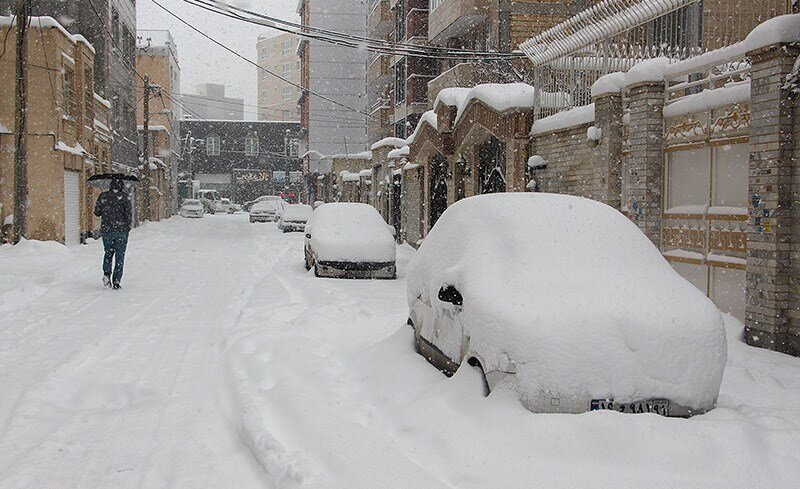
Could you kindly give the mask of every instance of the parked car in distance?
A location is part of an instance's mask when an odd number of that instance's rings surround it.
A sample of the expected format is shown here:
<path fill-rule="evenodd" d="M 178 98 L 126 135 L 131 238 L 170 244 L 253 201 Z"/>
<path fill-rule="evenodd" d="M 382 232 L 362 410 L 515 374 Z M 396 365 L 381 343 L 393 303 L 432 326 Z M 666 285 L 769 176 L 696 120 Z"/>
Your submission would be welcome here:
<path fill-rule="evenodd" d="M 680 276 L 636 225 L 617 210 L 599 202 L 572 196 L 534 193 L 484 195 L 463 199 L 446 209 L 409 263 L 406 276 L 409 319 L 418 352 L 448 376 L 467 364 L 481 370 L 486 391 L 500 389 L 515 393 L 529 411 L 548 413 L 578 413 L 595 410 L 611 410 L 627 413 L 651 412 L 667 416 L 687 417 L 714 409 L 726 360 L 726 338 L 721 314 L 708 297 Z"/>
<path fill-rule="evenodd" d="M 314 267 L 316 277 L 394 279 L 396 275 L 396 247 L 394 239 L 393 228 L 386 223 L 374 207 L 361 203 L 328 203 L 315 209 L 305 228 L 305 260 L 307 269 Z"/>
<path fill-rule="evenodd" d="M 250 223 L 261 222 L 272 222 L 277 220 L 277 214 L 283 207 L 279 201 L 269 200 L 258 202 L 253 205 L 250 210 Z"/>
<path fill-rule="evenodd" d="M 242 211 L 242 206 L 239 204 L 231 202 L 230 199 L 223 199 L 222 198 L 223 202 L 227 200 L 228 202 L 228 213 L 231 214 Z"/>
<path fill-rule="evenodd" d="M 222 201 L 217 191 L 212 189 L 202 189 L 197 191 L 197 199 L 203 204 L 205 211 L 211 214 L 215 214 L 217 212 L 227 212 L 227 208 L 223 206 Z"/>
<path fill-rule="evenodd" d="M 221 212 L 225 212 L 229 214 L 233 214 L 236 210 L 236 205 L 232 203 L 230 199 L 228 198 L 221 198 L 220 200 L 220 204 Z"/>
<path fill-rule="evenodd" d="M 186 218 L 202 218 L 204 215 L 204 208 L 202 203 L 197 199 L 184 199 L 179 212 L 180 216 Z"/>
<path fill-rule="evenodd" d="M 308 220 L 313 212 L 313 208 L 311 206 L 303 204 L 288 204 L 283 210 L 278 219 L 278 228 L 286 232 L 304 231 Z"/>
<path fill-rule="evenodd" d="M 244 210 L 249 212 L 253 205 L 258 202 L 267 201 L 280 201 L 284 206 L 286 203 L 281 196 L 275 195 L 265 195 L 257 198 L 251 201 L 245 202 L 242 207 Z"/>

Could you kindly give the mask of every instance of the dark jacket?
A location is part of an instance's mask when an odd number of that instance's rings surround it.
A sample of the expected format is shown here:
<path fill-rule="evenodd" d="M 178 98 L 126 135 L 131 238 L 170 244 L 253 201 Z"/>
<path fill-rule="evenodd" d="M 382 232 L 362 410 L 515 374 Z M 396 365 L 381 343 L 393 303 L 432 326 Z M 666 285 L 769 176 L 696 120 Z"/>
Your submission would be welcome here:
<path fill-rule="evenodd" d="M 128 193 L 123 190 L 110 190 L 100 194 L 95 206 L 94 215 L 101 217 L 101 233 L 110 232 L 129 232 L 132 224 L 132 207 Z"/>

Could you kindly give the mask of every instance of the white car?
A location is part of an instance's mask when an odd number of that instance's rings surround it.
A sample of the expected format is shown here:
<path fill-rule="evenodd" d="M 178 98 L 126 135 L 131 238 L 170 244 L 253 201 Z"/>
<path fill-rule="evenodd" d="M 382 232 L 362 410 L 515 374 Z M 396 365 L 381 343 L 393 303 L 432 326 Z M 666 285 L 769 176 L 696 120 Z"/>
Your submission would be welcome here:
<path fill-rule="evenodd" d="M 386 223 L 374 207 L 361 203 L 328 203 L 315 209 L 305 228 L 305 260 L 307 269 L 314 267 L 316 276 L 321 277 L 346 278 L 369 278 L 392 279 L 396 278 L 396 246 L 393 233 L 393 228 Z"/>
<path fill-rule="evenodd" d="M 179 212 L 179 216 L 186 218 L 202 218 L 204 215 L 204 208 L 202 203 L 197 199 L 184 199 Z"/>
<path fill-rule="evenodd" d="M 197 199 L 203 204 L 205 211 L 211 214 L 215 214 L 217 212 L 227 212 L 227 208 L 223 206 L 222 201 L 217 191 L 212 189 L 202 189 L 197 191 Z"/>
<path fill-rule="evenodd" d="M 250 210 L 250 223 L 261 222 L 272 222 L 277 220 L 277 214 L 283 207 L 279 201 L 271 200 L 254 203 Z"/>
<path fill-rule="evenodd" d="M 684 417 L 709 411 L 715 407 L 726 359 L 726 340 L 721 313 L 707 297 L 675 272 L 651 241 L 632 222 L 616 210 L 593 200 L 563 195 L 524 193 L 486 195 L 464 199 L 445 210 L 408 265 L 409 324 L 413 326 L 417 350 L 431 363 L 450 376 L 466 363 L 483 371 L 486 390 L 511 389 L 529 411 L 551 413 L 578 413 L 594 410 L 612 410 L 629 413 L 654 412 L 662 415 Z"/>
<path fill-rule="evenodd" d="M 245 211 L 249 211 L 252 207 L 254 205 L 259 202 L 268 201 L 279 201 L 283 205 L 287 205 L 283 198 L 277 195 L 263 195 L 253 200 L 244 203 L 243 208 Z"/>
<path fill-rule="evenodd" d="M 311 216 L 313 209 L 311 206 L 303 204 L 290 204 L 285 207 L 278 220 L 278 228 L 284 231 L 282 232 L 304 231 L 308 220 Z"/>

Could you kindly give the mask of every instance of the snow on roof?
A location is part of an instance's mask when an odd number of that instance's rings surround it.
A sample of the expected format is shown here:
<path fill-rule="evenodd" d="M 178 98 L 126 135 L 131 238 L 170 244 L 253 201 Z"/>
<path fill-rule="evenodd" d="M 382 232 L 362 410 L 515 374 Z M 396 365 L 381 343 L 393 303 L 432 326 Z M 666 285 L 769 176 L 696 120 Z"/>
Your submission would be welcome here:
<path fill-rule="evenodd" d="M 403 170 L 413 170 L 419 168 L 420 165 L 415 163 L 414 163 L 409 162 L 404 165 Z"/>
<path fill-rule="evenodd" d="M 81 35 L 79 34 L 74 35 L 69 33 L 62 24 L 52 17 L 48 16 L 33 16 L 29 18 L 29 26 L 36 28 L 56 28 L 66 37 L 74 43 L 80 42 L 85 44 L 94 54 L 96 49 Z M 15 25 L 14 16 L 0 16 L 0 27 L 7 27 Z"/>
<path fill-rule="evenodd" d="M 370 177 L 372 174 L 372 170 L 366 169 L 359 171 L 358 174 L 361 177 Z"/>
<path fill-rule="evenodd" d="M 775 44 L 786 44 L 800 42 L 800 14 L 788 14 L 771 18 L 755 27 L 745 39 L 744 43 L 747 51 L 752 51 Z"/>
<path fill-rule="evenodd" d="M 405 139 L 394 137 L 386 137 L 376 142 L 371 146 L 371 150 L 376 150 L 383 147 L 388 147 L 401 148 L 407 144 Z"/>
<path fill-rule="evenodd" d="M 165 126 L 161 125 L 149 125 L 148 128 L 149 131 L 161 131 L 168 132 L 168 130 Z M 144 126 L 140 125 L 136 127 L 139 131 L 143 131 L 144 130 Z"/>
<path fill-rule="evenodd" d="M 625 87 L 625 72 L 613 72 L 602 76 L 595 81 L 591 88 L 591 96 L 596 97 L 607 94 L 611 94 L 620 93 Z"/>
<path fill-rule="evenodd" d="M 91 51 L 94 54 L 96 54 L 95 47 L 94 49 L 93 45 L 86 40 L 86 38 L 79 34 L 74 34 L 76 35 L 72 35 L 72 39 L 76 42 L 81 42 L 85 44 Z"/>
<path fill-rule="evenodd" d="M 359 153 L 347 154 L 336 154 L 332 156 L 332 158 L 343 159 L 372 159 L 372 151 L 364 151 Z"/>
<path fill-rule="evenodd" d="M 87 153 L 80 143 L 78 143 L 73 147 L 62 141 L 58 141 L 55 146 L 55 150 L 63 151 L 71 154 L 77 156 L 83 156 Z"/>
<path fill-rule="evenodd" d="M 663 82 L 666 76 L 671 60 L 666 57 L 658 57 L 644 60 L 636 64 L 625 73 L 624 81 L 626 86 L 630 86 L 636 84 L 646 82 Z"/>
<path fill-rule="evenodd" d="M 453 107 L 458 107 L 468 95 L 471 89 L 463 87 L 452 87 L 450 88 L 445 88 L 440 91 L 435 100 L 433 106 L 435 111 L 440 103 Z"/>
<path fill-rule="evenodd" d="M 299 158 L 303 159 L 307 157 L 313 157 L 319 159 L 323 159 L 327 157 L 318 151 L 314 150 L 309 150 Z"/>
<path fill-rule="evenodd" d="M 475 87 L 471 88 L 464 98 L 460 101 L 454 123 L 457 123 L 470 101 L 474 99 L 480 100 L 497 112 L 503 112 L 510 109 L 517 108 L 533 108 L 534 102 L 534 87 L 524 83 L 511 83 L 509 84 L 482 84 Z"/>
<path fill-rule="evenodd" d="M 631 402 L 639 399 L 664 398 L 692 409 L 708 409 L 715 405 L 726 360 L 726 344 L 722 318 L 713 302 L 679 275 L 638 227 L 618 210 L 594 200 L 572 196 L 541 193 L 505 193 L 468 197 L 448 206 L 407 266 L 407 301 L 412 308 L 419 301 L 433 308 L 432 316 L 442 317 L 449 306 L 436 298 L 442 286 L 453 285 L 464 298 L 458 313 L 458 335 L 436 335 L 436 347 L 451 358 L 461 359 L 461 336 L 470 337 L 470 346 L 492 352 L 505 351 L 516 367 L 517 390 L 531 402 L 549 406 L 552 398 L 560 398 L 563 403 L 571 397 L 612 398 L 617 402 Z M 482 365 L 487 372 L 501 368 L 499 354 Z M 577 231 L 585 239 L 574 239 Z"/>
<path fill-rule="evenodd" d="M 340 176 L 343 182 L 355 182 L 360 181 L 360 177 L 358 173 L 356 173 L 349 171 L 345 170 L 340 172 Z"/>
<path fill-rule="evenodd" d="M 389 152 L 388 157 L 388 158 L 392 159 L 396 159 L 404 157 L 409 155 L 410 151 L 410 147 L 408 146 L 404 146 L 401 148 L 395 149 Z"/>
<path fill-rule="evenodd" d="M 735 103 L 742 103 L 750 100 L 751 90 L 750 80 L 744 80 L 744 81 L 732 83 L 720 88 L 703 91 L 699 93 L 686 96 L 679 99 L 662 108 L 664 117 L 674 117 L 687 114 L 720 107 Z"/>
<path fill-rule="evenodd" d="M 406 139 L 406 143 L 410 146 L 416 138 L 424 123 L 429 124 L 434 130 L 438 130 L 438 120 L 437 116 L 433 110 L 429 110 L 422 114 L 411 136 Z"/>
<path fill-rule="evenodd" d="M 574 108 L 570 110 L 562 112 L 534 121 L 530 133 L 532 136 L 580 125 L 593 122 L 595 120 L 594 103 L 588 105 Z"/>
<path fill-rule="evenodd" d="M 93 96 L 95 100 L 105 107 L 109 109 L 111 109 L 111 102 L 105 99 L 96 93 L 94 93 Z"/>

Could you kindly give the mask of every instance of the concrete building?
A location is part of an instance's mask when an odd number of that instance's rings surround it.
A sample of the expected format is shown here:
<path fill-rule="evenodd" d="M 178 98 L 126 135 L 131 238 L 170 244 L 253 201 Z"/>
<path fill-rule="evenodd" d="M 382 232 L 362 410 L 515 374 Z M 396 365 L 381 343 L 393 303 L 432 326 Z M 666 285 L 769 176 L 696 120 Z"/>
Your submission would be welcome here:
<path fill-rule="evenodd" d="M 295 85 L 286 82 L 261 70 L 257 70 L 258 107 L 258 119 L 266 121 L 300 121 L 300 109 L 297 103 L 302 92 L 298 87 L 301 81 L 301 62 L 297 52 L 298 36 L 287 33 L 271 37 L 259 37 L 257 43 L 258 65 L 294 83 Z"/>
<path fill-rule="evenodd" d="M 112 103 L 112 127 L 114 131 L 113 161 L 117 168 L 126 171 L 137 165 L 139 150 L 137 146 L 138 136 L 136 121 L 136 85 L 142 81 L 137 77 L 135 69 L 136 57 L 136 12 L 135 3 L 129 0 L 109 0 L 109 10 L 111 39 L 108 58 L 109 68 L 109 78 L 107 96 Z M 97 0 L 85 0 L 93 3 Z"/>
<path fill-rule="evenodd" d="M 137 70 L 144 76 L 148 76 L 151 84 L 159 87 L 152 92 L 149 104 L 150 116 L 148 120 L 149 130 L 149 155 L 157 168 L 153 171 L 148 164 L 142 171 L 154 173 L 148 177 L 158 190 L 153 190 L 149 200 L 151 204 L 149 215 L 152 221 L 171 216 L 178 209 L 177 192 L 178 175 L 181 159 L 180 124 L 182 110 L 176 102 L 180 97 L 180 67 L 178 62 L 177 47 L 169 31 L 161 30 L 140 30 L 137 34 Z M 139 133 L 140 147 L 144 137 L 144 87 L 141 83 L 137 91 L 137 121 Z"/>
<path fill-rule="evenodd" d="M 195 142 L 192 152 L 186 155 L 187 163 L 192 169 L 195 179 L 199 181 L 201 189 L 212 189 L 240 204 L 262 195 L 284 195 L 287 201 L 297 201 L 302 189 L 301 161 L 299 152 L 300 123 L 256 121 L 204 121 L 193 119 L 183 119 L 180 124 L 183 134 L 191 136 Z"/>
<path fill-rule="evenodd" d="M 220 84 L 205 83 L 196 86 L 196 94 L 183 94 L 182 99 L 187 118 L 190 117 L 208 120 L 226 120 L 239 121 L 243 120 L 244 110 L 244 100 L 239 98 L 230 98 L 225 95 L 226 87 Z"/>
<path fill-rule="evenodd" d="M 366 51 L 339 46 L 322 41 L 304 39 L 299 43 L 298 51 L 301 58 L 301 86 L 309 91 L 300 96 L 301 123 L 304 133 L 302 140 L 301 154 L 309 150 L 314 150 L 326 155 L 341 153 L 356 153 L 367 149 L 366 116 L 366 89 L 365 85 L 367 56 Z M 297 10 L 303 24 L 343 32 L 362 37 L 366 36 L 366 6 L 362 0 L 300 0 Z"/>
<path fill-rule="evenodd" d="M 84 181 L 93 174 L 111 171 L 112 138 L 109 122 L 110 103 L 94 92 L 94 50 L 82 36 L 70 34 L 52 17 L 32 17 L 28 36 L 27 58 L 29 62 L 28 76 L 27 145 L 26 164 L 27 172 L 27 200 L 25 222 L 27 239 L 52 240 L 75 245 L 99 229 L 99 220 L 92 216 L 93 203 L 99 192 L 86 186 Z M 8 238 L 15 218 L 14 213 L 14 136 L 15 94 L 13 89 L 0 91 L 0 242 Z M 0 61 L 0 86 L 14 88 L 16 73 L 14 56 L 4 56 Z M 4 52 L 14 53 L 14 34 L 8 35 L 12 17 L 0 17 L 0 39 L 5 39 Z"/>

